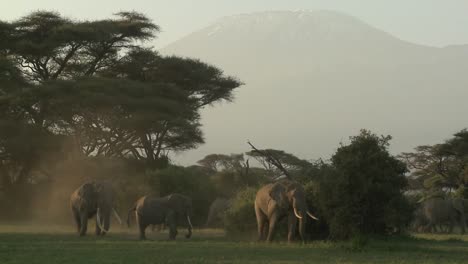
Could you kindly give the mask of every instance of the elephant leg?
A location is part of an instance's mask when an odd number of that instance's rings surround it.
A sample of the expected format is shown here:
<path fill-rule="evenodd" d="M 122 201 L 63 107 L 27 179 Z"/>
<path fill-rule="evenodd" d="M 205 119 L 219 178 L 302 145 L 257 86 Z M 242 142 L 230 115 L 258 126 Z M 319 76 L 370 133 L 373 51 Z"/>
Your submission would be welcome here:
<path fill-rule="evenodd" d="M 76 225 L 77 231 L 79 234 L 81 230 L 81 221 L 79 211 L 74 208 L 72 208 L 73 219 L 74 219 Z"/>
<path fill-rule="evenodd" d="M 267 218 L 265 214 L 256 206 L 255 207 L 256 217 L 257 221 L 258 235 L 258 241 L 263 241 L 265 238 L 265 231 L 267 220 Z"/>
<path fill-rule="evenodd" d="M 82 236 L 86 235 L 87 230 L 88 216 L 86 211 L 81 211 L 80 214 L 80 219 L 81 225 L 80 232 L 80 236 Z"/>
<path fill-rule="evenodd" d="M 290 213 L 288 216 L 288 242 L 292 242 L 294 240 L 295 232 L 296 232 L 297 218 L 294 214 L 295 213 Z"/>
<path fill-rule="evenodd" d="M 169 239 L 171 240 L 175 240 L 176 237 L 178 232 L 175 224 L 176 223 L 169 225 Z"/>
<path fill-rule="evenodd" d="M 176 219 L 177 221 L 176 217 L 175 212 L 169 212 L 166 217 L 165 221 L 167 226 L 169 227 L 169 238 L 170 240 L 174 240 L 176 238 L 178 231 L 177 233 Z"/>
<path fill-rule="evenodd" d="M 452 234 L 451 233 L 453 232 L 453 228 L 456 223 L 456 220 L 454 219 L 450 219 L 448 229 L 448 233 Z"/>
<path fill-rule="evenodd" d="M 276 224 L 278 220 L 278 217 L 276 212 L 273 212 L 270 217 L 269 222 L 269 230 L 267 240 L 269 242 L 273 241 L 274 236 L 275 234 L 275 230 Z"/>
<path fill-rule="evenodd" d="M 465 234 L 465 225 L 466 221 L 464 213 L 462 213 L 460 219 L 461 234 Z"/>
<path fill-rule="evenodd" d="M 137 226 L 138 226 L 140 235 L 139 236 L 140 240 L 146 240 L 145 229 L 147 228 L 148 224 L 146 224 L 143 220 L 141 215 L 140 215 L 135 211 Z"/>
<path fill-rule="evenodd" d="M 263 240 L 265 240 L 267 238 L 269 230 L 269 222 L 266 220 L 264 223 L 263 233 L 262 234 Z"/>

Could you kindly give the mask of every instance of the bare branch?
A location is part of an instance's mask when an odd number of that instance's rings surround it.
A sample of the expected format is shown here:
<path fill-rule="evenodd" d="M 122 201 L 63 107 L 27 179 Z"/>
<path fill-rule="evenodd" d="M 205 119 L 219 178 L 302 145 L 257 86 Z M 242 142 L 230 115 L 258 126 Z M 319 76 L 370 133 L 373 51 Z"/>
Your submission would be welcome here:
<path fill-rule="evenodd" d="M 251 146 L 254 151 L 258 153 L 267 158 L 268 162 L 275 166 L 277 168 L 282 172 L 283 172 L 286 177 L 291 180 L 292 178 L 288 172 L 283 166 L 279 159 L 276 158 L 272 153 L 268 153 L 267 151 L 260 150 L 255 147 L 250 141 L 246 142 Z"/>

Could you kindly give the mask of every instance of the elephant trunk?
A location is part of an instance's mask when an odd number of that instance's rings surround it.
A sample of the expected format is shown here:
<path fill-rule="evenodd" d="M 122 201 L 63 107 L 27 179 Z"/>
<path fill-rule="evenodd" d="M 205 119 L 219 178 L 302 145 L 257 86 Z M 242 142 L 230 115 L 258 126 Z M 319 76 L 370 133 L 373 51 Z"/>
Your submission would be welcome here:
<path fill-rule="evenodd" d="M 188 233 L 186 234 L 186 238 L 190 238 L 192 234 L 192 230 L 193 228 L 190 218 L 189 214 L 187 214 L 188 229 Z"/>
<path fill-rule="evenodd" d="M 305 218 L 299 219 L 298 225 L 299 223 L 299 233 L 301 238 L 304 243 L 305 241 L 305 227 L 307 218 L 303 217 Z"/>
<path fill-rule="evenodd" d="M 305 228 L 308 217 L 306 217 L 311 215 L 308 211 L 306 206 L 302 204 L 297 203 L 293 203 L 293 210 L 296 217 L 297 219 L 298 217 L 299 233 L 302 241 L 305 242 L 305 237 L 306 239 L 305 232 Z"/>

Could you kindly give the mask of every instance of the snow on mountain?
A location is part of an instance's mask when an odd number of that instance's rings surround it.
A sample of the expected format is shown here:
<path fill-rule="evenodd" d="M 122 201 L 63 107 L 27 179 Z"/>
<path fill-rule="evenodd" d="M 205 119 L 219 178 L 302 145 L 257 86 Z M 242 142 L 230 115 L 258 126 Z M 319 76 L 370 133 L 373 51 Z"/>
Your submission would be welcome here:
<path fill-rule="evenodd" d="M 276 11 L 239 15 L 222 18 L 206 28 L 188 35 L 163 49 L 162 53 L 199 58 L 222 68 L 227 74 L 236 76 L 247 84 L 237 90 L 235 103 L 220 105 L 205 109 L 203 113 L 204 128 L 207 143 L 198 149 L 184 154 L 175 159 L 185 164 L 192 163 L 211 153 L 239 153 L 249 150 L 245 143 L 248 138 L 260 146 L 282 149 L 306 158 L 328 157 L 336 148 L 340 142 L 366 128 L 382 134 L 390 134 L 394 136 L 392 147 L 394 153 L 411 150 L 414 146 L 439 142 L 458 130 L 468 126 L 468 104 L 464 103 L 468 95 L 468 46 L 463 45 L 440 48 L 412 44 L 373 27 L 351 16 L 331 11 Z"/>

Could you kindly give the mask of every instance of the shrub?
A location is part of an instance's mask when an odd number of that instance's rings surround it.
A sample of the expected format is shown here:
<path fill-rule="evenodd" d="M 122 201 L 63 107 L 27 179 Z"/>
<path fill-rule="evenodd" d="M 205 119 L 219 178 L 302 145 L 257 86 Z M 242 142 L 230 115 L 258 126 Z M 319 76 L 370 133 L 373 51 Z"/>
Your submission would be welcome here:
<path fill-rule="evenodd" d="M 390 230 L 399 229 L 411 219 L 411 212 L 408 202 L 403 195 L 404 188 L 408 185 L 404 174 L 407 170 L 405 164 L 389 154 L 388 149 L 388 143 L 391 137 L 380 137 L 367 131 L 363 130 L 360 135 L 351 138 L 350 145 L 342 145 L 332 157 L 332 163 L 322 177 L 318 197 L 320 206 L 329 225 L 331 239 L 345 239 L 361 234 L 385 234 Z"/>
<path fill-rule="evenodd" d="M 237 193 L 232 202 L 232 206 L 226 211 L 224 222 L 226 233 L 231 236 L 245 235 L 254 234 L 256 229 L 256 218 L 255 214 L 254 205 L 255 197 L 257 192 L 257 188 L 249 187 Z"/>
<path fill-rule="evenodd" d="M 320 185 L 314 181 L 309 181 L 304 185 L 304 189 L 306 193 L 306 198 L 309 211 L 319 218 L 319 221 L 308 219 L 306 226 L 306 233 L 309 239 L 326 239 L 329 234 L 329 229 L 327 224 L 323 217 L 324 215 L 323 208 L 320 206 L 318 197 L 320 189 Z"/>

